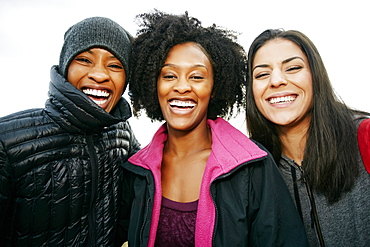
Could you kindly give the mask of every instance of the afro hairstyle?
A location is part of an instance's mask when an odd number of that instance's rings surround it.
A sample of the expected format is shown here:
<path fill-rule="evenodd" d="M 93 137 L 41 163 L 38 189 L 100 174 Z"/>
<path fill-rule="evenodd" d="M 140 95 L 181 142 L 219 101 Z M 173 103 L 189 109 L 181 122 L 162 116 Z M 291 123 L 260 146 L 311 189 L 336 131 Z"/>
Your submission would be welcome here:
<path fill-rule="evenodd" d="M 145 110 L 148 117 L 153 121 L 160 121 L 164 120 L 160 107 L 157 94 L 157 80 L 163 65 L 171 48 L 176 45 L 189 42 L 193 42 L 200 45 L 205 54 L 210 60 L 214 74 L 214 83 L 212 95 L 208 108 L 207 118 L 214 119 L 217 117 L 223 117 L 230 118 L 235 111 L 239 112 L 241 107 L 244 106 L 244 100 L 246 80 L 246 55 L 242 46 L 236 42 L 237 38 L 235 32 L 218 27 L 214 24 L 209 27 L 202 27 L 201 23 L 198 19 L 188 16 L 187 12 L 181 15 L 173 15 L 154 10 L 153 12 L 141 14 L 135 17 L 139 22 L 140 29 L 133 44 L 130 68 L 132 68 L 129 75 L 129 93 L 135 116 L 140 116 L 140 111 Z"/>

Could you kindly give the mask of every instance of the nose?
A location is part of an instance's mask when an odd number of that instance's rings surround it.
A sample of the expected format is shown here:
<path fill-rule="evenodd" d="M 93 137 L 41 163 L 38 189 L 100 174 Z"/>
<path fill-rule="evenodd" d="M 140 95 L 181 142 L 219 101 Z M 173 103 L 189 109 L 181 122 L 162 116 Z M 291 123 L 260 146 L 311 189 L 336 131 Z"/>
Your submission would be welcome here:
<path fill-rule="evenodd" d="M 180 76 L 178 80 L 176 82 L 174 86 L 174 90 L 181 94 L 183 94 L 191 91 L 191 86 L 187 79 L 183 76 Z"/>
<path fill-rule="evenodd" d="M 109 79 L 109 75 L 106 68 L 102 65 L 98 64 L 95 64 L 91 69 L 89 73 L 88 74 L 89 79 L 93 80 L 97 83 L 103 83 L 108 81 Z"/>
<path fill-rule="evenodd" d="M 270 79 L 270 85 L 273 87 L 277 87 L 288 84 L 281 70 L 273 70 Z"/>

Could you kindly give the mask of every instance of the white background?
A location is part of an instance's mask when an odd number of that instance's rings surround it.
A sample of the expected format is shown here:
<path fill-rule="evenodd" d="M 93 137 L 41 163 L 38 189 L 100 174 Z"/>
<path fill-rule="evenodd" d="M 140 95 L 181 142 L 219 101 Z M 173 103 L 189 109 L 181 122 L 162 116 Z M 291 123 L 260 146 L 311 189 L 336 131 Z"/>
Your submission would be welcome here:
<path fill-rule="evenodd" d="M 296 29 L 306 34 L 316 45 L 324 61 L 332 83 L 337 93 L 348 106 L 362 110 L 370 111 L 369 97 L 370 47 L 370 19 L 368 3 L 364 0 L 342 1 L 309 0 L 304 1 L 276 0 L 222 0 L 218 1 L 198 0 L 179 1 L 145 0 L 110 0 L 104 1 L 86 0 L 0 0 L 0 112 L 0 116 L 26 109 L 43 107 L 46 100 L 49 82 L 49 72 L 52 65 L 58 64 L 60 50 L 62 46 L 64 33 L 70 26 L 83 19 L 93 16 L 104 16 L 116 21 L 135 37 L 138 27 L 134 17 L 138 14 L 150 11 L 155 8 L 168 13 L 181 14 L 188 10 L 190 16 L 198 18 L 205 26 L 216 25 L 240 32 L 239 41 L 247 51 L 255 37 L 268 28 Z M 130 121 L 137 137 L 143 145 L 147 145 L 160 123 L 152 123 L 144 115 L 138 119 L 133 117 Z M 243 113 L 230 121 L 234 126 L 246 134 Z M 124 98 L 129 99 L 126 93 Z"/>

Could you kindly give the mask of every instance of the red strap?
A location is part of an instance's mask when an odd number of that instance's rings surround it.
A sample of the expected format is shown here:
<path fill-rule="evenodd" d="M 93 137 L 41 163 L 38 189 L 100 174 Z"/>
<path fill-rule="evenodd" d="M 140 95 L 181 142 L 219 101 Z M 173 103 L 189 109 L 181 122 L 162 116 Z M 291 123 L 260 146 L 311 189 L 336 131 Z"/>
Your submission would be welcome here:
<path fill-rule="evenodd" d="M 370 175 L 370 119 L 364 119 L 360 124 L 358 130 L 358 143 L 360 151 L 365 168 L 368 172 Z"/>

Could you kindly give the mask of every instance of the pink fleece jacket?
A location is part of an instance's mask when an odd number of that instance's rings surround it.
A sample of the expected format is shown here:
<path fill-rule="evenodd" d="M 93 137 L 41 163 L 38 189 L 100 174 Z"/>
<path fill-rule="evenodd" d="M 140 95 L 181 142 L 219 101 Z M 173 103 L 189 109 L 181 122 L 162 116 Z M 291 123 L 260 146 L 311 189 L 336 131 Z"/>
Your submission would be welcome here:
<path fill-rule="evenodd" d="M 215 221 L 215 206 L 211 197 L 210 186 L 212 181 L 221 175 L 227 173 L 241 164 L 267 155 L 267 153 L 261 149 L 246 136 L 222 118 L 218 118 L 215 120 L 207 120 L 207 123 L 211 129 L 212 135 L 212 151 L 208 159 L 202 180 L 196 220 L 195 235 L 195 246 L 199 246 L 203 247 L 212 246 L 212 239 Z M 161 167 L 164 143 L 167 139 L 167 133 L 166 126 L 164 123 L 158 130 L 149 144 L 129 159 L 131 163 L 150 170 L 153 174 L 156 188 L 152 213 L 152 219 L 148 246 L 153 247 L 155 242 L 156 235 L 159 219 L 161 204 L 162 193 L 161 186 Z"/>

